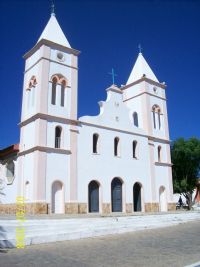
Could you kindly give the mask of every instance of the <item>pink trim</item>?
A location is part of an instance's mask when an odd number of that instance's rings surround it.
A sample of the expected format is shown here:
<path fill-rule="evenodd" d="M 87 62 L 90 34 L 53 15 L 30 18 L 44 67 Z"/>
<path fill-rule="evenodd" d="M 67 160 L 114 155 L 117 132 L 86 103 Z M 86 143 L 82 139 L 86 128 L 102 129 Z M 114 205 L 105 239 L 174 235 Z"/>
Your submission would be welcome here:
<path fill-rule="evenodd" d="M 68 85 L 68 81 L 63 75 L 59 74 L 55 74 L 51 77 L 50 81 L 53 82 L 54 82 L 56 78 L 56 83 L 62 85 L 60 84 L 64 84 L 65 87 L 69 86 Z"/>
<path fill-rule="evenodd" d="M 78 197 L 78 191 L 77 186 L 78 188 L 77 173 L 77 132 L 75 127 L 71 126 L 70 133 L 70 146 L 71 150 L 70 161 L 70 201 L 72 201 L 76 202 Z"/>
<path fill-rule="evenodd" d="M 42 59 L 39 65 L 39 71 L 38 78 L 39 76 L 38 85 L 38 89 L 36 94 L 37 102 L 37 111 L 35 112 L 48 113 L 48 99 L 49 83 L 49 79 L 50 61 L 48 60 L 46 60 Z M 50 59 L 51 51 L 50 47 L 43 46 L 40 48 L 41 54 L 41 56 L 45 56 L 49 59 Z"/>
<path fill-rule="evenodd" d="M 70 119 L 72 119 L 76 120 L 77 118 L 77 95 L 78 79 L 78 70 L 76 69 L 71 69 L 71 86 L 72 86 L 70 90 L 71 90 L 71 102 Z M 77 68 L 78 66 L 78 60 L 77 56 L 72 55 L 72 64 L 74 64 Z"/>
<path fill-rule="evenodd" d="M 149 141 L 149 157 L 150 161 L 149 159 L 150 165 L 150 177 L 151 183 L 150 183 L 152 195 L 152 202 L 156 202 L 156 189 L 155 174 L 155 170 L 154 161 L 155 163 L 154 156 L 154 143 L 150 143 Z"/>
<path fill-rule="evenodd" d="M 30 90 L 36 86 L 37 84 L 36 76 L 32 76 L 28 83 L 27 88 L 26 90 Z"/>

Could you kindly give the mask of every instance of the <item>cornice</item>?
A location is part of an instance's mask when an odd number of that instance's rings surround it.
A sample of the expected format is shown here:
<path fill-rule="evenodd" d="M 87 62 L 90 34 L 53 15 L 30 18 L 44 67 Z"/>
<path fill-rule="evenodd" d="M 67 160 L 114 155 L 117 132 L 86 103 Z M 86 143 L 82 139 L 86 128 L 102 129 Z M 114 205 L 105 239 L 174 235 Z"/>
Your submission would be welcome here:
<path fill-rule="evenodd" d="M 134 82 L 124 86 L 119 89 L 124 90 L 132 86 L 140 83 L 144 81 L 145 81 L 153 85 L 155 85 L 161 87 L 163 89 L 167 88 L 166 87 L 166 84 L 161 83 L 157 82 L 154 81 L 146 77 L 142 77 L 142 78 Z"/>
<path fill-rule="evenodd" d="M 108 126 L 104 126 L 92 123 L 81 121 L 77 121 L 81 124 L 88 125 L 88 126 L 92 126 L 100 128 L 114 131 L 119 132 L 125 133 L 138 136 L 145 137 L 152 141 L 165 143 L 166 144 L 170 144 L 171 142 L 170 140 L 156 137 L 145 134 L 138 133 L 131 131 L 124 130 L 117 128 L 110 127 Z"/>
<path fill-rule="evenodd" d="M 22 151 L 21 150 L 18 154 L 18 156 L 21 156 L 26 155 L 32 153 L 36 151 L 51 153 L 63 154 L 70 155 L 71 153 L 71 151 L 66 149 L 55 148 L 42 146 L 36 146 L 34 147 L 33 147 L 29 149 Z"/>
<path fill-rule="evenodd" d="M 50 121 L 54 121 L 68 124 L 73 125 L 78 125 L 79 123 L 79 121 L 66 118 L 54 116 L 52 115 L 42 113 L 38 113 L 26 119 L 18 124 L 21 128 L 22 127 L 33 121 L 37 120 L 38 119 L 42 119 Z"/>
<path fill-rule="evenodd" d="M 66 47 L 56 43 L 50 41 L 45 39 L 41 39 L 36 45 L 23 56 L 24 59 L 27 59 L 29 57 L 40 48 L 43 44 L 52 48 L 52 47 L 56 49 L 58 49 L 62 51 L 66 51 L 67 52 L 75 55 L 78 56 L 81 52 L 75 49 Z"/>
<path fill-rule="evenodd" d="M 151 141 L 165 143 L 165 144 L 169 144 L 171 143 L 170 140 L 162 138 L 160 138 L 152 136 L 146 134 L 138 133 L 135 132 L 112 127 L 100 125 L 94 123 L 86 122 L 78 120 L 74 120 L 60 117 L 55 116 L 41 113 L 38 113 L 18 124 L 20 125 L 18 126 L 22 127 L 35 120 L 39 119 L 43 119 L 45 120 L 58 122 L 76 126 L 78 126 L 82 124 L 84 125 L 97 127 L 100 128 L 114 131 L 123 133 L 127 133 L 132 135 L 141 136 L 147 138 Z"/>
<path fill-rule="evenodd" d="M 171 167 L 174 165 L 171 163 L 159 162 L 155 162 L 156 167 L 157 166 L 162 166 Z"/>

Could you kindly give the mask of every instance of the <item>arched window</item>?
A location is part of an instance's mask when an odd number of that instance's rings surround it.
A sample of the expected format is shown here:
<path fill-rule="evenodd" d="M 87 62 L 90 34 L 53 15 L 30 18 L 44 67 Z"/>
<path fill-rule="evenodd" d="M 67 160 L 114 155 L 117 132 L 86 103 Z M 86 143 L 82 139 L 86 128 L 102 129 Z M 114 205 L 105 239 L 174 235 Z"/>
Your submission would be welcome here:
<path fill-rule="evenodd" d="M 119 156 L 120 155 L 120 151 L 119 144 L 120 146 L 119 142 L 120 144 L 120 139 L 117 137 L 115 137 L 114 142 L 114 156 Z"/>
<path fill-rule="evenodd" d="M 153 114 L 153 121 L 154 129 L 156 129 L 156 119 L 155 112 L 155 108 L 154 106 L 152 110 Z"/>
<path fill-rule="evenodd" d="M 161 146 L 158 146 L 158 162 L 161 162 Z"/>
<path fill-rule="evenodd" d="M 35 98 L 35 89 L 34 87 L 31 91 L 32 96 L 31 94 L 32 101 L 31 105 L 34 106 Z"/>
<path fill-rule="evenodd" d="M 61 107 L 64 107 L 65 103 L 65 89 L 67 86 L 67 79 L 61 74 L 54 74 L 51 78 L 52 86 L 52 90 L 51 103 L 54 105 L 56 105 L 56 97 L 58 97 L 60 102 L 61 103 L 59 103 Z"/>
<path fill-rule="evenodd" d="M 134 126 L 139 127 L 138 116 L 137 112 L 134 112 L 133 115 L 133 120 Z"/>
<path fill-rule="evenodd" d="M 36 76 L 32 76 L 28 83 L 27 90 L 31 90 L 31 88 L 36 86 L 37 85 L 37 81 Z"/>
<path fill-rule="evenodd" d="M 55 148 L 60 148 L 61 144 L 61 136 L 62 128 L 57 126 L 55 129 Z"/>
<path fill-rule="evenodd" d="M 158 116 L 158 124 L 160 130 L 161 128 L 161 118 L 160 109 L 158 109 L 158 114 L 157 112 Z"/>
<path fill-rule="evenodd" d="M 28 83 L 27 90 L 26 88 L 27 94 L 27 107 L 29 110 L 30 106 L 34 106 L 35 98 L 35 88 L 37 84 L 36 76 L 32 76 Z"/>
<path fill-rule="evenodd" d="M 54 106 L 56 103 L 56 93 L 57 79 L 55 76 L 52 81 L 52 95 L 51 102 Z"/>
<path fill-rule="evenodd" d="M 13 178 L 15 173 L 15 166 L 13 161 L 11 161 L 7 163 L 6 168 L 6 177 L 9 178 Z"/>
<path fill-rule="evenodd" d="M 152 108 L 153 119 L 153 123 L 154 129 L 159 129 L 160 131 L 161 127 L 161 110 L 159 106 L 158 105 L 154 105 Z"/>
<path fill-rule="evenodd" d="M 97 134 L 93 134 L 93 153 L 98 153 L 99 151 L 98 152 L 99 148 L 98 146 L 99 140 L 99 135 Z"/>
<path fill-rule="evenodd" d="M 133 152 L 132 150 L 133 154 L 133 158 L 136 158 L 136 153 L 137 141 L 133 141 L 132 146 Z"/>
<path fill-rule="evenodd" d="M 64 79 L 61 84 L 61 106 L 64 107 L 65 97 L 65 92 L 66 82 Z"/>

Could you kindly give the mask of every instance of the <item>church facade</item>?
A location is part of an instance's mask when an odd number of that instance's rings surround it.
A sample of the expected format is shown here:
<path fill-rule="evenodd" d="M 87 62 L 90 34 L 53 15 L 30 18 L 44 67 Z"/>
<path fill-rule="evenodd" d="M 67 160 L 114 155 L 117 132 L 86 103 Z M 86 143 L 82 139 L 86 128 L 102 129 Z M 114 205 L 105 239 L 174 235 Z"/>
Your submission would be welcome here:
<path fill-rule="evenodd" d="M 1 202 L 0 207 L 0 212 L 14 213 L 16 205 L 16 196 L 24 196 L 26 203 L 27 213 L 43 214 L 60 213 L 91 213 L 96 212 L 102 214 L 114 212 L 132 213 L 134 212 L 167 211 L 175 209 L 173 201 L 172 172 L 171 167 L 170 146 L 166 100 L 166 85 L 159 82 L 141 53 L 139 53 L 126 85 L 119 88 L 114 84 L 107 88 L 107 100 L 99 102 L 100 112 L 98 116 L 84 116 L 77 119 L 78 79 L 78 57 L 80 52 L 72 48 L 61 29 L 54 14 L 52 14 L 48 23 L 35 46 L 24 56 L 25 62 L 25 67 L 22 108 L 20 127 L 20 143 L 0 151 Z"/>

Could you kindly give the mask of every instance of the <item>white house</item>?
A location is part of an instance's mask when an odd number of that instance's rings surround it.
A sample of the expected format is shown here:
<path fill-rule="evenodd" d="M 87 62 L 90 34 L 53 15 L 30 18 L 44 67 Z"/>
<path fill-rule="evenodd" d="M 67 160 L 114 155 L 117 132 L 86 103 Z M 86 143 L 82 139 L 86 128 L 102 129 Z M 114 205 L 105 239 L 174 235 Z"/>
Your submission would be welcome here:
<path fill-rule="evenodd" d="M 174 209 L 170 149 L 168 122 L 165 91 L 166 87 L 164 83 L 160 83 L 141 53 L 139 53 L 126 85 L 119 88 L 114 84 L 107 88 L 107 100 L 99 102 L 100 112 L 98 116 L 84 116 L 77 119 L 77 111 L 78 57 L 80 52 L 72 48 L 60 27 L 53 12 L 48 23 L 36 44 L 24 57 L 25 65 L 19 150 L 5 150 L 0 151 L 1 178 L 3 182 L 1 199 L 0 212 L 14 213 L 16 204 L 15 200 L 17 196 L 25 196 L 27 213 L 82 213 L 97 212 L 101 213 L 120 212 L 130 213 L 140 211 L 165 211 Z M 8 168 L 14 158 L 16 164 L 12 166 L 12 178 L 9 183 Z"/>

